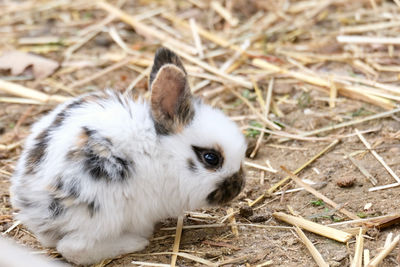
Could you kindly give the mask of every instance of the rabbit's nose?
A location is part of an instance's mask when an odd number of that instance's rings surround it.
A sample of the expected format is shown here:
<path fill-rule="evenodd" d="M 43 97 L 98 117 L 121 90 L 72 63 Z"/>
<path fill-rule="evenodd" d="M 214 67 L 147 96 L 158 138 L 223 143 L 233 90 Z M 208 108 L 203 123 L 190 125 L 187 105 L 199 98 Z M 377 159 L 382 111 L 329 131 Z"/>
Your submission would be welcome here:
<path fill-rule="evenodd" d="M 220 183 L 218 184 L 216 189 L 210 193 L 207 197 L 207 201 L 211 204 L 218 204 L 220 205 L 228 202 L 234 198 L 240 193 L 243 188 L 245 184 L 245 178 L 241 167 L 240 170 L 232 175 L 226 178 Z"/>

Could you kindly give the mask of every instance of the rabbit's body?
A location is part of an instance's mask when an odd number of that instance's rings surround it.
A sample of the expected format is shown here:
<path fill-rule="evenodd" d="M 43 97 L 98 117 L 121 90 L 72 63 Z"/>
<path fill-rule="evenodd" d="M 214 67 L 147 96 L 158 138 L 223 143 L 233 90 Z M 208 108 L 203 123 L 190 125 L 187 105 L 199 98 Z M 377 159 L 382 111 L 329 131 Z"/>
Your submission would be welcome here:
<path fill-rule="evenodd" d="M 24 150 L 13 177 L 11 190 L 13 206 L 19 210 L 18 218 L 33 232 L 44 246 L 54 246 L 68 260 L 81 264 L 93 263 L 105 258 L 143 249 L 148 243 L 147 239 L 152 233 L 154 223 L 164 218 L 177 216 L 183 212 L 212 204 L 219 204 L 230 200 L 239 193 L 244 183 L 240 169 L 246 145 L 243 137 L 235 124 L 227 119 L 223 113 L 208 106 L 188 95 L 182 95 L 187 89 L 187 83 L 182 90 L 182 77 L 186 77 L 183 67 L 175 62 L 176 56 L 169 54 L 163 65 L 156 59 L 152 74 L 159 75 L 151 77 L 152 93 L 152 104 L 142 101 L 135 101 L 130 97 L 111 91 L 88 94 L 62 104 L 35 124 L 26 142 Z M 173 87 L 177 90 L 157 96 L 160 86 Z M 163 56 L 169 50 L 162 50 L 159 55 Z"/>

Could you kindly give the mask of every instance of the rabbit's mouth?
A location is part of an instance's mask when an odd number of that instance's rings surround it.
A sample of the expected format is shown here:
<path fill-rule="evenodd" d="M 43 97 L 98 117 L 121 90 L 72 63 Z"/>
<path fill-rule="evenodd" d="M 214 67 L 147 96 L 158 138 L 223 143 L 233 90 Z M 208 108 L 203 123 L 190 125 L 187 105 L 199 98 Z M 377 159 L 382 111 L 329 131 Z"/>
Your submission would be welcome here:
<path fill-rule="evenodd" d="M 221 205 L 226 203 L 230 201 L 236 197 L 240 193 L 243 188 L 245 184 L 245 180 L 242 168 L 240 170 L 231 176 L 227 178 L 225 178 L 222 182 L 217 185 L 217 189 L 213 191 L 207 196 L 207 200 L 209 204 L 214 205 Z"/>

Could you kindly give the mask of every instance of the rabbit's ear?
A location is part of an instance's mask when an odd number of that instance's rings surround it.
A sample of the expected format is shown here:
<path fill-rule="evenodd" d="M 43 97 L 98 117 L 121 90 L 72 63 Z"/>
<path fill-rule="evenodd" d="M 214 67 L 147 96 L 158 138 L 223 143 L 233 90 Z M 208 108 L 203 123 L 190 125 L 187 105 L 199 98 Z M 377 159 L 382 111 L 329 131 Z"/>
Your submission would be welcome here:
<path fill-rule="evenodd" d="M 187 79 L 185 70 L 178 56 L 168 49 L 162 48 L 157 51 L 154 61 L 154 64 L 150 75 L 151 103 L 152 114 L 154 119 L 157 132 L 164 135 L 176 133 L 183 129 L 192 119 L 194 115 L 194 112 L 192 104 L 192 96 Z"/>

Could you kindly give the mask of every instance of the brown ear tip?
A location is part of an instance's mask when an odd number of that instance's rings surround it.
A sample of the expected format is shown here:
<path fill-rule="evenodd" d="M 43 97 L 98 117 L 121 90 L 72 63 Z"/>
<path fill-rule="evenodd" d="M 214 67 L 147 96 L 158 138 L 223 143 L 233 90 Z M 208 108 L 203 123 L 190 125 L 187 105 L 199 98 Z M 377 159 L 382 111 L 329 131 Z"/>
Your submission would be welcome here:
<path fill-rule="evenodd" d="M 169 49 L 164 47 L 159 47 L 161 48 L 158 48 L 155 54 L 155 59 L 159 58 L 160 57 L 178 57 L 173 51 Z"/>
<path fill-rule="evenodd" d="M 150 75 L 150 82 L 149 80 L 150 87 L 157 74 L 161 68 L 165 65 L 170 64 L 174 65 L 180 69 L 186 76 L 186 72 L 180 59 L 178 55 L 169 49 L 162 47 L 157 50 L 155 55 L 154 62 Z"/>

